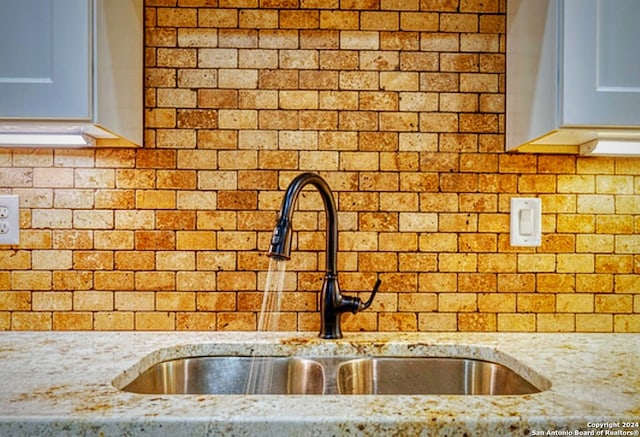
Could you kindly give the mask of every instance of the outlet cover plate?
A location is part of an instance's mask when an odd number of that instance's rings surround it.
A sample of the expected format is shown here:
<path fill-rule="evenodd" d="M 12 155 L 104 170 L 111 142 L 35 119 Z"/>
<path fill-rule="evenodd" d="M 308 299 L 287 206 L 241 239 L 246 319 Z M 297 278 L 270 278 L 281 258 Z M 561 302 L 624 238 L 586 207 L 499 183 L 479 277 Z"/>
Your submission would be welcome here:
<path fill-rule="evenodd" d="M 0 211 L 2 211 L 2 217 L 0 217 L 0 228 L 4 229 L 7 231 L 0 233 L 0 245 L 19 245 L 19 225 L 20 221 L 19 216 L 19 195 L 0 195 Z"/>

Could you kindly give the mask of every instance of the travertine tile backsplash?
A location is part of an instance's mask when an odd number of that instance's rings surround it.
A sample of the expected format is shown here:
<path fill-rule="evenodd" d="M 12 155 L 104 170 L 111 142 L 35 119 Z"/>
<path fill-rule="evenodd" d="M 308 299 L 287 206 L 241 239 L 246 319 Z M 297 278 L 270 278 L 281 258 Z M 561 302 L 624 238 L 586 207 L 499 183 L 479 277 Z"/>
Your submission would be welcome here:
<path fill-rule="evenodd" d="M 284 189 L 293 177 L 303 171 L 319 171 L 334 189 L 339 210 L 339 265 L 343 292 L 367 297 L 378 273 L 384 283 L 371 310 L 344 318 L 345 331 L 539 331 L 640 332 L 640 159 L 586 158 L 562 155 L 509 154 L 504 152 L 505 0 L 146 0 L 145 147 L 138 150 L 0 150 L 0 192 L 21 195 L 21 245 L 0 248 L 0 330 L 254 330 L 268 267 L 265 254 Z M 319 196 L 311 190 L 302 195 L 295 218 L 296 248 L 287 267 L 285 306 L 281 329 L 318 330 L 317 296 L 324 266 L 324 217 Z M 544 242 L 540 248 L 509 247 L 509 201 L 512 196 L 542 197 Z"/>

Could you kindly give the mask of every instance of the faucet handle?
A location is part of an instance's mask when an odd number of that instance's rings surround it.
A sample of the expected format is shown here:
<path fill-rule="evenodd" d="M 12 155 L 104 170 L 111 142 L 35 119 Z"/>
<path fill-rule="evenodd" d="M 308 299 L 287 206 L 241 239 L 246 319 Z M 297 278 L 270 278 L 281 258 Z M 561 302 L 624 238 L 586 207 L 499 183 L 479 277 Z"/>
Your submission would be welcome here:
<path fill-rule="evenodd" d="M 365 303 L 361 303 L 359 309 L 359 311 L 365 310 L 370 307 L 373 302 L 375 296 L 380 286 L 382 281 L 378 277 L 376 281 L 372 290 L 372 292 L 369 298 Z"/>

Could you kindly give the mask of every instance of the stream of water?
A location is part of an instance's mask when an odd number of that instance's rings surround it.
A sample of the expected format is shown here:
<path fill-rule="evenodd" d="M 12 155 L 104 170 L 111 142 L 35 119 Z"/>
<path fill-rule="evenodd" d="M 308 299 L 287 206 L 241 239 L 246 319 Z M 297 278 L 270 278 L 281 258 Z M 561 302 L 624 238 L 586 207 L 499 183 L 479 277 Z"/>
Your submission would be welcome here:
<path fill-rule="evenodd" d="M 264 291 L 262 304 L 260 313 L 258 317 L 256 340 L 258 340 L 261 332 L 270 331 L 276 331 L 280 330 L 280 323 L 281 305 L 286 267 L 286 260 L 282 260 L 271 258 Z M 272 383 L 274 362 L 264 361 L 256 357 L 255 351 L 247 381 L 245 393 L 250 394 L 268 393 Z"/>

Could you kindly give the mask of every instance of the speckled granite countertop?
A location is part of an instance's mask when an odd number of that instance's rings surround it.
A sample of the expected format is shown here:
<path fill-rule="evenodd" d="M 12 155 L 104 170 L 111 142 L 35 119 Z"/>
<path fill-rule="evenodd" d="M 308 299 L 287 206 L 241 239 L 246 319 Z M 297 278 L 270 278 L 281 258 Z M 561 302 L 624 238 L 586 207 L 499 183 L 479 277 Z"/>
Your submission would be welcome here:
<path fill-rule="evenodd" d="M 397 333 L 347 334 L 342 341 L 318 340 L 313 333 L 240 333 L 234 332 L 184 333 L 170 332 L 136 333 L 131 332 L 27 333 L 0 332 L 0 436 L 154 435 L 189 436 L 209 435 L 258 436 L 313 435 L 578 435 L 577 430 L 588 432 L 621 431 L 625 433 L 599 435 L 638 435 L 640 416 L 640 334 L 533 334 Z M 549 389 L 533 395 L 507 396 L 237 395 L 143 395 L 124 392 L 114 387 L 126 384 L 151 364 L 167 359 L 193 355 L 249 355 L 253 349 L 260 354 L 291 355 L 404 355 L 469 356 L 497 361 L 524 373 L 533 382 L 551 384 Z"/>

